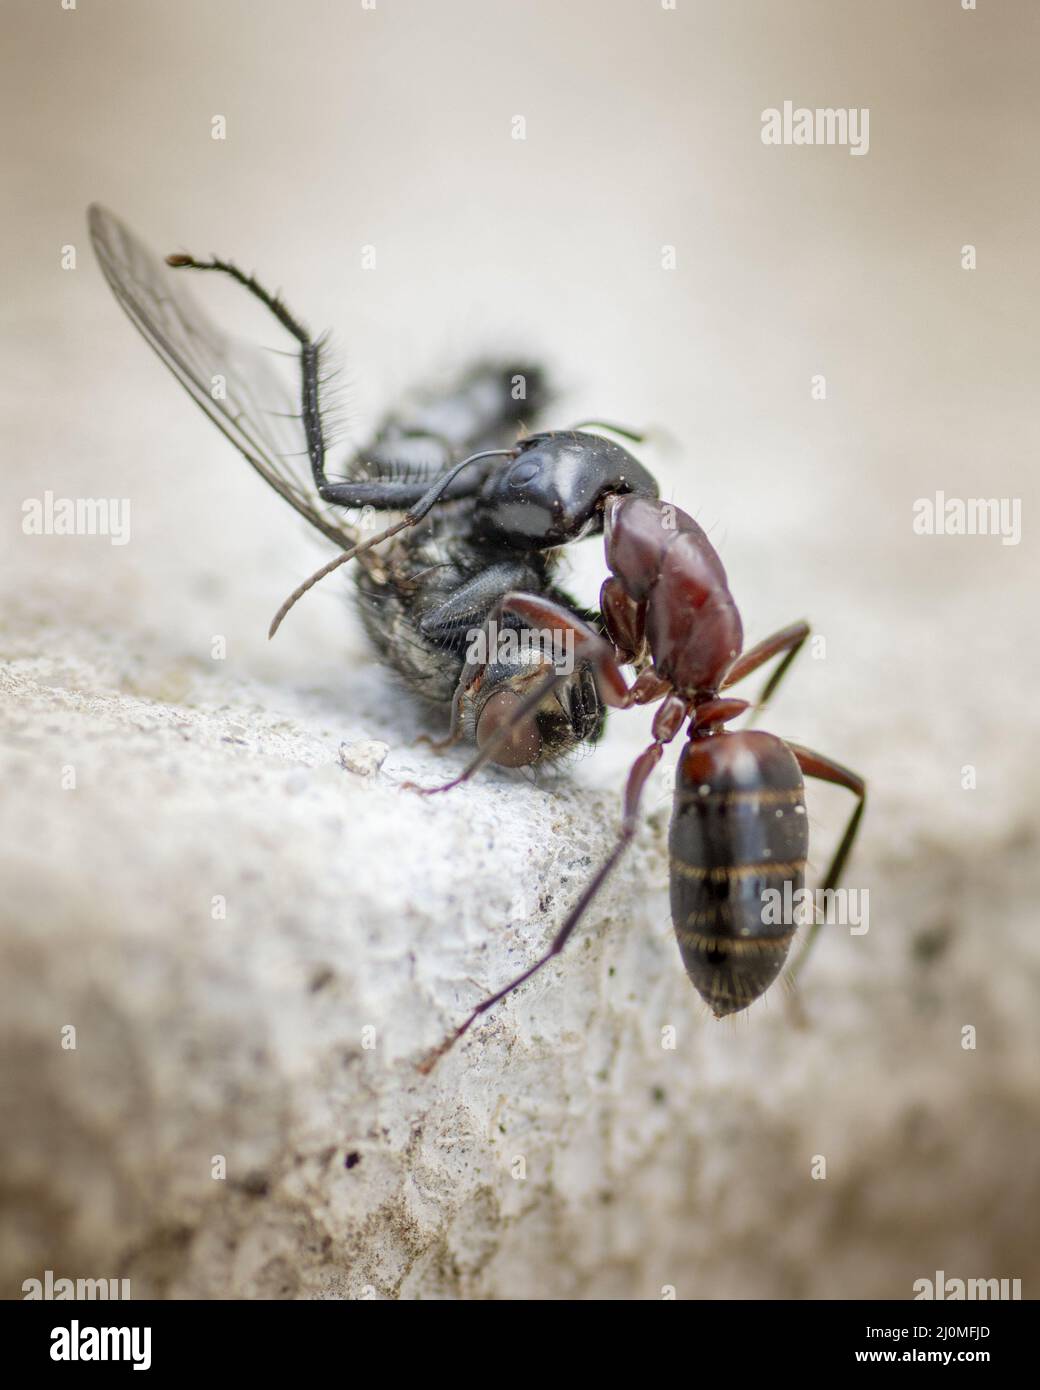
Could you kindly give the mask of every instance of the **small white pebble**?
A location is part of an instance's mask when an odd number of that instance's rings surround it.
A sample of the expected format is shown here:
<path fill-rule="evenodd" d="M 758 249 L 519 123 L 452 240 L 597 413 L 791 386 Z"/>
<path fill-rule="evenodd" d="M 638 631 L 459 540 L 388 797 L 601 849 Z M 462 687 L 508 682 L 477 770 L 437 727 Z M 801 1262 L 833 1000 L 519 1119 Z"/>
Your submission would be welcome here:
<path fill-rule="evenodd" d="M 805 813 L 805 807 L 799 804 L 794 807 L 795 814 L 804 815 Z"/>
<path fill-rule="evenodd" d="M 360 776 L 372 776 L 381 768 L 389 752 L 389 745 L 379 740 L 364 740 L 354 743 L 341 743 L 339 751 L 339 761 L 344 768 Z"/>
<path fill-rule="evenodd" d="M 711 789 L 709 784 L 701 784 L 698 788 L 699 795 L 703 797 L 709 795 Z"/>

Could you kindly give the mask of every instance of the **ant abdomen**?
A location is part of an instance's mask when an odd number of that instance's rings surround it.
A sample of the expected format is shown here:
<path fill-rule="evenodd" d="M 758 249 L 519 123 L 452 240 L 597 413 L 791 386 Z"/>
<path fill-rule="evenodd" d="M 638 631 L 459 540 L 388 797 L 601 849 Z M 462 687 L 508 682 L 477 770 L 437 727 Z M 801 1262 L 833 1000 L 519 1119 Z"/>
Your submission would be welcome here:
<path fill-rule="evenodd" d="M 804 883 L 808 836 L 802 773 L 792 751 L 779 739 L 759 730 L 694 736 L 686 745 L 677 769 L 674 808 L 670 831 L 670 876 L 672 917 L 684 965 L 695 988 L 718 1018 L 744 1009 L 770 986 L 782 970 L 795 929 L 791 907 Z"/>

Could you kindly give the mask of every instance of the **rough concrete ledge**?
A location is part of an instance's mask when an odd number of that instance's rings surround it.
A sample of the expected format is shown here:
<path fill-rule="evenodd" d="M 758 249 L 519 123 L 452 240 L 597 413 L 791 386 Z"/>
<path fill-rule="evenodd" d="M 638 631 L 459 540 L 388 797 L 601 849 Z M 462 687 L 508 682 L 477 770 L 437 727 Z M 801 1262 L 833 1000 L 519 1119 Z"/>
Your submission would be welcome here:
<path fill-rule="evenodd" d="M 663 770 L 637 846 L 562 959 L 496 1012 L 426 1079 L 414 1065 L 485 989 L 510 977 L 540 950 L 613 836 L 620 785 L 590 760 L 539 786 L 496 772 L 430 802 L 400 790 L 405 780 L 436 781 L 455 763 L 401 740 L 402 706 L 376 666 L 354 673 L 349 712 L 326 691 L 248 685 L 191 664 L 149 689 L 107 649 L 82 641 L 83 657 L 16 654 L 3 671 L 3 1141 L 3 1293 L 16 1297 L 29 1276 L 129 1277 L 135 1297 L 659 1297 L 669 1285 L 682 1297 L 907 1295 L 921 1273 L 984 1263 L 1026 1276 L 1036 1258 L 1023 1217 L 1034 1192 L 1035 1079 L 1007 1020 L 1026 1017 L 1040 966 L 1040 946 L 1023 918 L 991 919 L 993 895 L 1025 904 L 1036 888 L 1036 843 L 1029 823 L 992 828 L 984 845 L 952 823 L 937 837 L 888 791 L 875 808 L 858 879 L 876 885 L 871 933 L 826 939 L 813 962 L 802 1028 L 779 990 L 739 1021 L 716 1025 L 685 981 L 667 917 L 665 841 L 670 770 Z M 344 768 L 339 749 L 368 737 L 391 744 L 381 768 L 365 777 Z M 988 1041 L 972 1054 L 959 1046 L 965 1020 Z M 996 930 L 1005 963 L 998 987 L 990 969 Z M 815 1155 L 827 1157 L 826 1182 L 809 1175 Z"/>

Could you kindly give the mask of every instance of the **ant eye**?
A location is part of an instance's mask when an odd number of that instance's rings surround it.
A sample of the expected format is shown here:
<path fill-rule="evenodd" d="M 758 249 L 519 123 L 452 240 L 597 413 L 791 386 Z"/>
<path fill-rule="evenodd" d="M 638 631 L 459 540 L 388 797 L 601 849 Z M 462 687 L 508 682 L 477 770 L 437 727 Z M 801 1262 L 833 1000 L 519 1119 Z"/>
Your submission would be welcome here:
<path fill-rule="evenodd" d="M 516 713 L 523 699 L 513 691 L 499 690 L 487 700 L 480 713 L 476 728 L 476 741 L 479 748 L 484 749 L 500 730 L 507 729 L 491 756 L 491 761 L 501 766 L 510 767 L 526 766 L 536 762 L 541 750 L 541 738 L 533 716 L 514 723 Z"/>
<path fill-rule="evenodd" d="M 532 457 L 517 463 L 510 473 L 509 478 L 511 486 L 521 486 L 531 481 L 540 471 L 540 461 Z"/>

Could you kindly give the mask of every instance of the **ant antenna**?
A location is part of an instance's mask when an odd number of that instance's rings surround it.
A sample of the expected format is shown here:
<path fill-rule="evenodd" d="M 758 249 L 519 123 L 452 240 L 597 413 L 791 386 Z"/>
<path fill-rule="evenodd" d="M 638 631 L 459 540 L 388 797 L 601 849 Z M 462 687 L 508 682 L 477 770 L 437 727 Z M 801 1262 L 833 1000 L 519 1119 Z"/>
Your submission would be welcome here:
<path fill-rule="evenodd" d="M 485 451 L 471 455 L 441 475 L 415 505 L 401 520 L 363 542 L 345 551 L 320 568 L 294 590 L 283 603 L 272 620 L 268 634 L 269 640 L 274 637 L 285 617 L 303 595 L 329 574 L 345 563 L 403 530 L 415 525 L 426 516 L 455 477 L 466 467 L 484 458 L 512 455 L 515 451 L 510 448 Z"/>
<path fill-rule="evenodd" d="M 630 428 L 607 421 L 596 419 L 583 420 L 570 428 L 576 431 L 580 431 L 589 428 L 606 429 L 634 443 L 641 444 L 645 443 L 648 435 L 634 431 Z"/>

